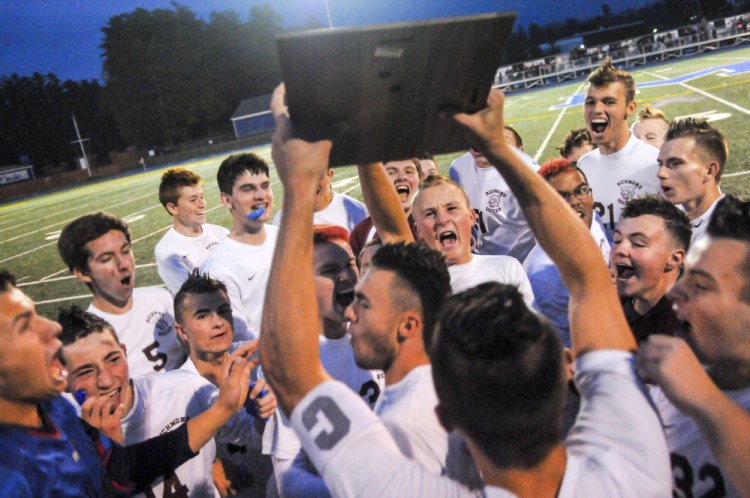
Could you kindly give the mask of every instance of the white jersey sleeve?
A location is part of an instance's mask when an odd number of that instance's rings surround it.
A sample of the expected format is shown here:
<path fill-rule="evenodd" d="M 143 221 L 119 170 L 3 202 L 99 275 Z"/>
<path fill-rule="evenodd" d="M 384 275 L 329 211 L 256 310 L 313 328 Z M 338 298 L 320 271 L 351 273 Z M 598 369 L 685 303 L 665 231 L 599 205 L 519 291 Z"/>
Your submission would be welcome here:
<path fill-rule="evenodd" d="M 635 360 L 631 354 L 624 351 L 606 350 L 587 353 L 577 359 L 575 380 L 582 397 L 579 415 L 565 442 L 568 460 L 565 476 L 558 496 L 562 498 L 629 497 L 668 497 L 671 492 L 671 477 L 666 443 L 659 419 L 635 370 Z"/>
<path fill-rule="evenodd" d="M 333 497 L 397 496 L 420 497 L 479 497 L 481 493 L 471 491 L 445 477 L 436 476 L 403 455 L 388 431 L 373 412 L 346 386 L 334 380 L 320 384 L 306 395 L 291 414 L 291 423 L 311 461 L 320 472 Z"/>

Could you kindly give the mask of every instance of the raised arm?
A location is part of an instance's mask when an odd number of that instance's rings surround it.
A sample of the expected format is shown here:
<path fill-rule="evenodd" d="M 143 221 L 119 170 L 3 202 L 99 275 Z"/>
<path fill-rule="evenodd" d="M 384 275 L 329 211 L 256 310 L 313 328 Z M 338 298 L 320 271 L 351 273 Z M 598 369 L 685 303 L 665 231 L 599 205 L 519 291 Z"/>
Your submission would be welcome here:
<path fill-rule="evenodd" d="M 309 143 L 290 137 L 290 125 L 287 111 L 283 103 L 285 90 L 283 84 L 276 88 L 272 97 L 271 108 L 276 124 L 272 147 L 272 157 L 284 187 L 283 213 L 264 303 L 260 347 L 260 358 L 266 378 L 274 390 L 280 405 L 288 417 L 307 392 L 329 378 L 319 359 L 318 316 L 313 271 L 313 214 L 318 182 L 326 172 L 332 143 L 328 141 Z"/>
<path fill-rule="evenodd" d="M 384 244 L 400 242 L 413 242 L 414 239 L 405 214 L 393 184 L 389 178 L 382 163 L 372 163 L 358 166 L 358 170 L 364 201 L 367 207 L 378 235 Z"/>
<path fill-rule="evenodd" d="M 490 94 L 487 108 L 473 115 L 459 114 L 455 119 L 467 128 L 473 146 L 484 154 L 502 175 L 518 200 L 538 242 L 556 264 L 570 293 L 569 309 L 572 343 L 576 356 L 597 349 L 635 350 L 636 344 L 626 322 L 606 267 L 600 264 L 601 253 L 588 233 L 588 229 L 573 213 L 560 196 L 537 174 L 529 169 L 503 139 L 503 114 L 504 96 L 500 90 L 493 90 Z"/>

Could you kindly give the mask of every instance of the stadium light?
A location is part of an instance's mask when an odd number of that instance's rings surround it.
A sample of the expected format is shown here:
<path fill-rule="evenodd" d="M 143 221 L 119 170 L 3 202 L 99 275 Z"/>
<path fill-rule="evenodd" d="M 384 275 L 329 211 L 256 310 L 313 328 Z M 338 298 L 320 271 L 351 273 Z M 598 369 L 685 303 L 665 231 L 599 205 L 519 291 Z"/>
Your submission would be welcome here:
<path fill-rule="evenodd" d="M 328 26 L 329 28 L 333 28 L 333 25 L 330 11 L 328 3 L 328 0 L 324 0 L 325 9 L 327 14 Z"/>

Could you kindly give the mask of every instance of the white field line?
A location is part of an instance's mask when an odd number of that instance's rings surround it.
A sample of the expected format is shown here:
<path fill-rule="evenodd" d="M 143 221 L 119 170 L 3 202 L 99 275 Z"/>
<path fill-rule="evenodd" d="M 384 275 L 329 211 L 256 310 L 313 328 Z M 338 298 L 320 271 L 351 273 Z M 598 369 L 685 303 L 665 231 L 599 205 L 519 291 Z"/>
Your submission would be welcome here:
<path fill-rule="evenodd" d="M 35 301 L 35 305 L 37 306 L 45 304 L 57 303 L 62 302 L 80 299 L 86 298 L 90 299 L 94 297 L 90 294 L 85 295 L 73 296 L 40 301 Z"/>
<path fill-rule="evenodd" d="M 68 280 L 77 278 L 73 275 L 66 275 L 66 276 L 54 278 L 45 277 L 37 281 L 26 282 L 16 285 L 16 287 L 23 287 L 35 285 L 44 284 L 51 282 L 61 281 Z M 149 267 L 156 266 L 156 262 L 135 266 L 136 269 Z M 56 272 L 57 275 L 61 272 Z M 68 271 L 66 269 L 61 271 Z"/>
<path fill-rule="evenodd" d="M 687 84 L 688 83 L 680 82 L 679 85 L 692 91 L 702 95 L 708 98 L 716 101 L 729 107 L 739 111 L 747 115 L 750 115 L 750 110 L 737 105 L 731 102 L 699 89 Z M 643 71 L 643 73 L 659 78 L 664 79 L 669 79 L 669 78 L 653 73 Z"/>
<path fill-rule="evenodd" d="M 722 177 L 733 177 L 746 175 L 750 174 L 750 171 L 742 171 L 740 172 L 736 172 L 727 174 L 723 174 Z"/>
<path fill-rule="evenodd" d="M 538 161 L 552 137 L 556 130 L 564 115 L 568 108 L 566 105 L 561 111 L 552 127 L 538 150 L 534 156 L 534 160 L 538 162 Z M 574 94 L 576 96 L 585 85 L 584 81 L 576 90 Z"/>

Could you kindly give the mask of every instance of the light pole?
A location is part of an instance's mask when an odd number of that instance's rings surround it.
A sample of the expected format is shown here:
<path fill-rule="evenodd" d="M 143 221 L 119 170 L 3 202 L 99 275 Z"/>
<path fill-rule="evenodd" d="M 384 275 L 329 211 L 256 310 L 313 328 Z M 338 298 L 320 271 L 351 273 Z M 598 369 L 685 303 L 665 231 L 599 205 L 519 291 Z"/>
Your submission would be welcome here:
<path fill-rule="evenodd" d="M 324 3 L 326 11 L 328 23 L 328 28 L 333 28 L 333 25 L 330 11 L 328 3 L 328 0 L 324 0 Z"/>

